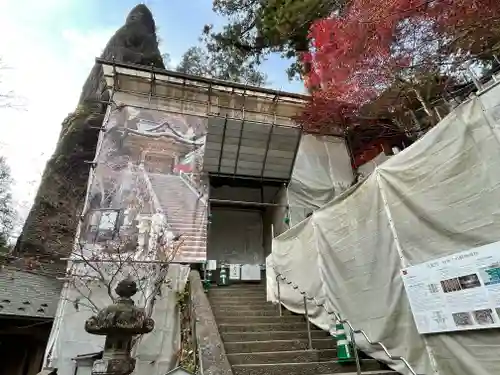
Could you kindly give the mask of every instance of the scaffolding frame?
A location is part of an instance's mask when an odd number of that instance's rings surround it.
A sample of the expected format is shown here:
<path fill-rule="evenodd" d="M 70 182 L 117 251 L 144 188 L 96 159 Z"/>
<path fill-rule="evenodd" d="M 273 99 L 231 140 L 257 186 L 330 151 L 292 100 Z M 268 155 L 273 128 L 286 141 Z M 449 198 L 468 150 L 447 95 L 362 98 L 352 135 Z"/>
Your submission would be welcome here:
<path fill-rule="evenodd" d="M 280 105 L 287 105 L 299 108 L 303 107 L 310 98 L 306 95 L 286 92 L 225 81 L 195 76 L 183 73 L 133 64 L 113 62 L 97 57 L 96 63 L 102 65 L 104 72 L 104 76 L 107 81 L 112 77 L 114 84 L 107 84 L 110 89 L 112 85 L 116 90 L 126 94 L 142 96 L 148 98 L 148 105 L 155 98 L 165 101 L 171 101 L 180 102 L 182 107 L 186 104 L 196 104 L 205 109 L 201 111 L 192 111 L 183 109 L 179 112 L 186 115 L 207 116 L 218 113 L 212 110 L 213 105 L 222 110 L 253 114 L 263 114 L 274 117 L 276 123 L 282 120 L 290 126 L 297 127 L 300 126 L 292 123 L 290 116 L 286 115 L 280 115 L 277 110 Z M 271 111 L 253 110 L 243 105 L 241 109 L 234 105 L 225 105 L 214 102 L 212 99 L 227 96 L 233 99 L 237 96 L 245 99 L 252 97 L 261 102 L 273 103 Z M 121 86 L 119 76 L 126 76 L 131 80 L 140 81 L 142 85 L 147 82 L 148 87 L 141 91 L 128 89 Z M 159 85 L 172 87 L 180 90 L 181 96 L 162 95 L 157 89 Z M 189 99 L 186 94 L 188 90 L 193 90 L 206 96 L 206 100 Z M 260 121 L 267 124 L 271 121 Z M 235 118 L 243 118 L 239 116 L 231 116 Z"/>
<path fill-rule="evenodd" d="M 96 63 L 102 66 L 107 84 L 110 89 L 126 94 L 141 97 L 147 99 L 147 105 L 126 104 L 127 106 L 153 110 L 166 113 L 172 113 L 205 118 L 224 117 L 225 121 L 217 171 L 206 171 L 206 175 L 230 178 L 254 179 L 262 182 L 281 182 L 287 184 L 290 179 L 297 155 L 303 130 L 302 126 L 293 122 L 294 111 L 300 110 L 310 98 L 306 95 L 286 92 L 215 79 L 195 76 L 187 74 L 158 68 L 118 62 L 97 58 Z M 267 139 L 262 165 L 258 176 L 238 172 L 238 164 L 240 159 L 241 143 L 245 125 L 249 123 L 266 125 L 271 127 Z M 298 131 L 289 170 L 286 177 L 278 178 L 264 176 L 269 155 L 269 148 L 276 128 L 292 128 Z M 238 141 L 235 162 L 235 167 L 232 173 L 225 173 L 221 171 L 221 165 L 225 143 L 225 135 L 226 127 L 228 119 L 241 121 L 240 136 Z M 153 99 L 178 106 L 179 108 L 162 108 L 159 104 L 153 105 Z M 249 98 L 254 98 L 257 109 L 251 109 L 246 105 Z M 178 95 L 168 95 L 167 89 L 180 90 Z M 230 104 L 220 103 L 219 97 L 228 100 Z M 103 103 L 116 106 L 115 101 L 111 100 Z M 243 98 L 241 106 L 236 103 L 236 98 Z M 280 108 L 290 111 L 285 114 L 280 113 Z M 133 89 L 124 86 L 134 86 L 133 82 L 137 86 Z M 258 119 L 260 115 L 265 116 L 264 120 Z M 192 104 L 195 109 L 185 107 Z M 165 90 L 157 90 L 160 85 Z M 249 119 L 249 115 L 256 117 Z M 265 110 L 259 107 L 266 106 Z"/>

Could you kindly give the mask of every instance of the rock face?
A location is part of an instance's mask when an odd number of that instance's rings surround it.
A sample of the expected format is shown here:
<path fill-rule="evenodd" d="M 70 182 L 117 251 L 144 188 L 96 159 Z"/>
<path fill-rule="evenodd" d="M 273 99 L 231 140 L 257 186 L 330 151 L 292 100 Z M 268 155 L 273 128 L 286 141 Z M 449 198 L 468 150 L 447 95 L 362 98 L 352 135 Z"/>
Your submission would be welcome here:
<path fill-rule="evenodd" d="M 17 256 L 35 256 L 42 260 L 58 261 L 61 256 L 67 256 L 71 251 L 77 226 L 83 205 L 90 168 L 87 162 L 94 158 L 99 131 L 92 127 L 100 127 L 104 117 L 106 106 L 96 101 L 109 99 L 109 95 L 103 82 L 102 68 L 96 64 L 92 69 L 83 87 L 78 106 L 63 122 L 57 147 L 52 157 L 48 162 L 35 200 L 16 245 L 14 252 Z M 155 22 L 149 9 L 143 4 L 136 6 L 129 14 L 124 25 L 115 33 L 106 46 L 101 57 L 108 60 L 145 65 L 153 65 L 158 68 L 164 68 L 156 34 Z"/>

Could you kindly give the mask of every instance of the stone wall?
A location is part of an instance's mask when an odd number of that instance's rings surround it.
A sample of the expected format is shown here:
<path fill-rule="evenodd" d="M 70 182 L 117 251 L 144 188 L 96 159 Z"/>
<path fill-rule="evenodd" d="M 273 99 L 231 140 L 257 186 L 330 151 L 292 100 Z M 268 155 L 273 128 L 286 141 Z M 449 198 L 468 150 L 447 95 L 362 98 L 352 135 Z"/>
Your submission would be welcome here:
<path fill-rule="evenodd" d="M 195 323 L 194 329 L 199 355 L 198 361 L 204 375 L 234 375 L 227 358 L 223 343 L 216 323 L 214 315 L 206 294 L 203 289 L 199 272 L 193 269 L 189 276 L 190 296 L 192 308 L 192 312 Z"/>

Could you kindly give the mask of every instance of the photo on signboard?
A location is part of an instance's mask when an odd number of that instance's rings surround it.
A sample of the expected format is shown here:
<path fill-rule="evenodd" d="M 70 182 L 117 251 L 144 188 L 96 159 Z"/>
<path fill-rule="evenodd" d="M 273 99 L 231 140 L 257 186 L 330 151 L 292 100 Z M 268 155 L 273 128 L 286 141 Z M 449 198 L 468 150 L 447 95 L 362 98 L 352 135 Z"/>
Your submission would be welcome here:
<path fill-rule="evenodd" d="M 470 313 L 468 312 L 461 312 L 457 313 L 451 314 L 456 325 L 457 326 L 461 327 L 462 326 L 470 326 L 474 325 L 474 322 Z"/>
<path fill-rule="evenodd" d="M 492 309 L 483 309 L 479 310 L 473 311 L 474 318 L 478 325 L 490 325 L 495 323 Z"/>
<path fill-rule="evenodd" d="M 474 274 L 476 273 L 468 275 L 462 276 L 458 278 L 461 288 L 462 289 L 470 289 L 478 287 L 482 286 L 481 285 L 481 283 L 477 274 Z"/>
<path fill-rule="evenodd" d="M 452 278 L 454 279 L 449 279 L 440 281 L 441 286 L 444 292 L 444 293 L 448 293 L 457 291 L 461 290 L 460 282 L 459 282 L 458 278 Z"/>
<path fill-rule="evenodd" d="M 483 268 L 479 270 L 479 274 L 484 283 L 485 286 L 491 285 L 500 284 L 500 264 L 496 263 L 492 264 L 488 267 Z"/>

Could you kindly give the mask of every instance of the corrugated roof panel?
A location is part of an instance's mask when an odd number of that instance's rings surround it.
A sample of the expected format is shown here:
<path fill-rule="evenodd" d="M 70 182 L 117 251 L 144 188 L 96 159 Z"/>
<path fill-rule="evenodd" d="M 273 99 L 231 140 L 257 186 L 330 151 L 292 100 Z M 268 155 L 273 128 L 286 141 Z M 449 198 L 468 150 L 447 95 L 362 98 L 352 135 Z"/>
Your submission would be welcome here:
<path fill-rule="evenodd" d="M 241 120 L 229 119 L 218 116 L 210 116 L 208 120 L 208 126 L 205 149 L 204 170 L 210 173 L 241 175 L 260 178 L 264 177 L 268 178 L 290 180 L 291 172 L 298 146 L 301 133 L 300 127 L 289 127 Z"/>

